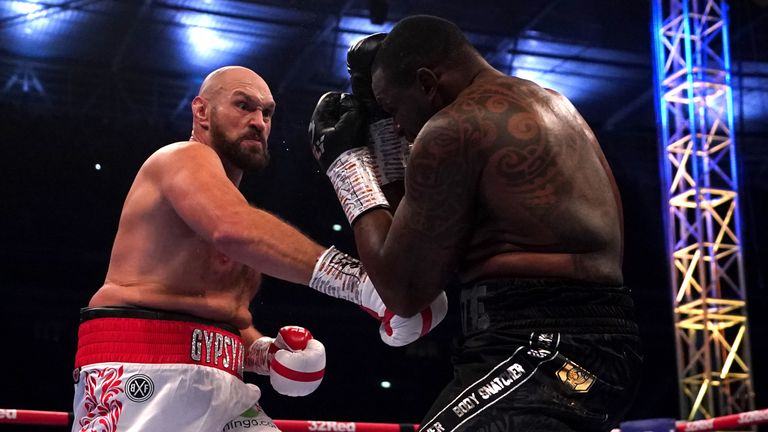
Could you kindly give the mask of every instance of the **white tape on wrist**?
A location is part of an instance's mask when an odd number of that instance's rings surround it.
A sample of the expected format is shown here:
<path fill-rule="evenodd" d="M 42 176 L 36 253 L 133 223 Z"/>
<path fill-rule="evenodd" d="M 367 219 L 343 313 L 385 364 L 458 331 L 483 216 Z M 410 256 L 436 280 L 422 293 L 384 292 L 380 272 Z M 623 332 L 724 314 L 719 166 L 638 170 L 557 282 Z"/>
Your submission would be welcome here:
<path fill-rule="evenodd" d="M 369 143 L 372 150 L 375 161 L 374 166 L 374 172 L 379 183 L 384 185 L 404 178 L 407 158 L 409 151 L 409 145 L 406 139 L 398 134 L 392 118 L 388 117 L 368 125 L 369 135 Z"/>
<path fill-rule="evenodd" d="M 390 207 L 377 180 L 374 170 L 373 155 L 368 147 L 361 147 L 348 150 L 340 155 L 327 170 L 327 174 L 332 184 L 350 224 L 360 215 L 370 209 L 378 207 Z"/>
<path fill-rule="evenodd" d="M 245 370 L 262 375 L 269 375 L 271 358 L 270 357 L 274 355 L 274 350 L 271 350 L 274 338 L 263 336 L 252 343 L 245 358 Z"/>
<path fill-rule="evenodd" d="M 359 305 L 361 304 L 360 292 L 360 283 L 364 273 L 361 263 L 357 260 L 331 246 L 320 257 L 314 267 L 312 276 L 309 283 L 310 287 L 327 295 L 349 301 Z"/>

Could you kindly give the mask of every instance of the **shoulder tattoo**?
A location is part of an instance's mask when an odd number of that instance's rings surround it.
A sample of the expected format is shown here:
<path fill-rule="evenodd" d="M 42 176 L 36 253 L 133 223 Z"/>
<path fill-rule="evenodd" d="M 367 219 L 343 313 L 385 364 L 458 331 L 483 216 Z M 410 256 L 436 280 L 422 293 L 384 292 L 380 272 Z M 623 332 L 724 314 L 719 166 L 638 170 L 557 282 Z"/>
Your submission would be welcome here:
<path fill-rule="evenodd" d="M 549 207 L 555 204 L 558 191 L 568 186 L 559 181 L 560 164 L 571 142 L 554 142 L 556 139 L 548 134 L 549 129 L 544 125 L 543 113 L 539 99 L 541 94 L 526 86 L 513 86 L 501 80 L 481 87 L 469 95 L 469 100 L 475 101 L 481 116 L 486 121 L 477 123 L 494 130 L 484 135 L 494 137 L 493 142 L 488 142 L 483 156 L 486 167 L 503 182 L 504 192 L 514 195 L 519 204 L 529 208 Z"/>

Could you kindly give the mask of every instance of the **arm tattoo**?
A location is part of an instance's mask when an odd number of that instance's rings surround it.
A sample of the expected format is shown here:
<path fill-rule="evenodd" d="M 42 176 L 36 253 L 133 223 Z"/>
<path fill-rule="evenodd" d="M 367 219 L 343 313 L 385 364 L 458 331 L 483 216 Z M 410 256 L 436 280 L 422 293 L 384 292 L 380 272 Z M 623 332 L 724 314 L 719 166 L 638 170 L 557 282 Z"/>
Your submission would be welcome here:
<path fill-rule="evenodd" d="M 467 181 L 469 170 L 461 137 L 454 128 L 433 128 L 419 142 L 420 149 L 413 153 L 408 165 L 407 184 L 411 213 L 408 222 L 413 229 L 432 238 L 448 238 L 462 233 L 468 223 L 467 219 L 468 211 L 464 198 L 467 194 L 471 182 Z"/>

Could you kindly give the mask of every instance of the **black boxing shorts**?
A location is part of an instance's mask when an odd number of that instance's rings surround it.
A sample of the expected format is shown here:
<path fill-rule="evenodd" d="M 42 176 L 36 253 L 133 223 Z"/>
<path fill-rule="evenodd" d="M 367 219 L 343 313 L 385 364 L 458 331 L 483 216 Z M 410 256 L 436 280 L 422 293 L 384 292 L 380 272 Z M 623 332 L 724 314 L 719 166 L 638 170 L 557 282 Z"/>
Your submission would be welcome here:
<path fill-rule="evenodd" d="M 617 426 L 635 397 L 642 361 L 637 327 L 633 318 L 633 304 L 627 288 L 575 283 L 571 281 L 547 279 L 514 279 L 488 281 L 461 287 L 462 334 L 456 341 L 453 358 L 454 378 L 442 392 L 422 422 L 419 430 L 425 432 L 470 431 L 474 432 L 533 431 L 607 431 Z"/>

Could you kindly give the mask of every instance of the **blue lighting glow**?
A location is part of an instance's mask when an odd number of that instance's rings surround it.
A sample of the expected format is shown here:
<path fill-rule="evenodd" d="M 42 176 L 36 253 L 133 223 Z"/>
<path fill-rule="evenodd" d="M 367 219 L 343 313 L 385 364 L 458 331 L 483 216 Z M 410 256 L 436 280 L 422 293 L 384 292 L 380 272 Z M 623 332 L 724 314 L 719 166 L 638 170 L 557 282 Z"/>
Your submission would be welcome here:
<path fill-rule="evenodd" d="M 528 31 L 512 46 L 508 47 L 509 51 L 499 65 L 512 75 L 533 81 L 542 86 L 553 89 L 563 94 L 577 105 L 597 98 L 610 97 L 621 91 L 627 80 L 635 80 L 641 82 L 647 79 L 647 58 L 642 54 L 606 49 L 554 40 L 547 35 L 536 31 Z M 341 18 L 335 41 L 336 50 L 333 57 L 335 61 L 334 78 L 343 81 L 348 79 L 345 61 L 348 48 L 362 38 L 373 33 L 390 31 L 395 22 L 388 22 L 381 25 L 372 24 L 367 17 L 355 16 L 345 16 Z M 488 45 L 487 35 L 467 33 L 469 40 L 477 46 Z M 498 52 L 482 53 L 498 60 Z M 505 47 L 498 47 L 499 52 L 504 51 Z"/>
<path fill-rule="evenodd" d="M 353 33 L 349 36 L 354 39 L 355 37 L 354 33 L 357 33 L 358 38 L 361 38 L 366 35 L 381 32 L 389 32 L 395 23 L 391 22 L 386 22 L 380 25 L 374 24 L 367 18 L 355 16 L 343 16 L 340 21 L 339 28 L 342 29 L 343 33 Z"/>
<path fill-rule="evenodd" d="M 610 97 L 627 80 L 645 80 L 645 59 L 637 54 L 548 40 L 546 36 L 536 32 L 529 32 L 509 48 L 506 63 L 507 72 L 521 78 L 531 80 L 542 86 L 562 93 L 578 106 L 582 102 L 605 96 Z"/>
<path fill-rule="evenodd" d="M 682 2 L 682 8 L 681 17 L 683 25 L 683 42 L 686 62 L 685 66 L 686 70 L 686 96 L 689 102 L 687 105 L 688 111 L 688 118 L 690 130 L 697 133 L 691 133 L 691 141 L 693 150 L 697 152 L 701 151 L 701 139 L 698 134 L 699 130 L 699 122 L 696 116 L 696 105 L 693 101 L 695 97 L 693 67 L 693 50 L 691 38 L 690 15 L 689 6 L 688 2 Z M 702 172 L 702 158 L 698 157 L 692 157 L 689 164 L 692 176 L 696 179 L 700 179 Z M 698 181 L 693 187 L 699 188 L 702 186 Z M 695 210 L 698 216 L 701 210 L 698 206 Z"/>
<path fill-rule="evenodd" d="M 730 29 L 729 23 L 728 4 L 723 0 L 720 4 L 722 12 L 722 17 L 723 27 L 721 31 L 723 40 L 723 59 L 726 76 L 725 75 L 726 91 L 727 117 L 728 127 L 731 132 L 730 138 L 732 150 L 730 154 L 730 168 L 732 175 L 732 187 L 734 191 L 739 192 L 739 178 L 737 158 L 738 158 L 738 150 L 736 138 L 734 112 L 731 70 L 730 43 L 729 35 Z M 735 224 L 736 234 L 739 244 L 743 244 L 742 229 L 742 222 L 740 217 L 735 217 Z M 741 97 L 746 97 L 742 93 Z"/>
<path fill-rule="evenodd" d="M 665 51 L 663 40 L 663 29 L 662 8 L 660 0 L 652 0 L 652 24 L 651 28 L 653 45 L 654 63 L 655 68 L 654 75 L 656 110 L 658 144 L 658 154 L 659 168 L 662 179 L 660 185 L 663 202 L 668 202 L 670 197 L 669 185 L 672 177 L 671 167 L 667 160 L 667 149 L 669 142 L 668 134 L 669 126 L 669 115 L 665 99 L 665 91 L 663 87 L 663 81 L 665 77 Z M 662 206 L 662 218 L 667 232 L 665 246 L 667 256 L 671 256 L 674 251 L 674 237 L 669 232 L 672 222 L 668 207 Z"/>
<path fill-rule="evenodd" d="M 731 132 L 732 147 L 733 151 L 731 155 L 730 168 L 733 175 L 733 190 L 739 191 L 738 182 L 739 178 L 737 164 L 737 153 L 733 100 L 730 51 L 728 6 L 726 2 L 722 0 L 721 4 L 723 28 L 721 30 L 723 42 L 723 60 L 725 72 L 726 95 L 727 115 L 728 128 Z M 736 219 L 739 240 L 741 239 L 740 228 L 740 220 Z"/>
<path fill-rule="evenodd" d="M 176 32 L 176 36 L 179 46 L 179 53 L 188 64 L 206 70 L 229 64 L 238 64 L 242 62 L 243 56 L 258 52 L 262 48 L 263 40 L 260 36 L 262 29 L 255 27 L 246 20 L 213 14 L 185 11 L 168 15 L 180 25 Z"/>
<path fill-rule="evenodd" d="M 10 8 L 11 10 L 20 14 L 26 14 L 24 15 L 32 14 L 43 9 L 42 5 L 33 2 L 19 1 L 11 1 L 10 4 Z M 33 17 L 29 16 L 26 18 L 32 19 Z"/>
<path fill-rule="evenodd" d="M 64 0 L 49 0 L 44 2 L 36 0 L 17 0 L 13 1 L 0 2 L 0 17 L 4 25 L 0 27 L 0 38 L 3 42 L 3 48 L 12 52 L 32 57 L 46 58 L 52 55 L 62 56 L 61 45 L 56 43 L 64 38 L 64 33 L 75 26 L 85 24 L 87 13 L 82 11 L 65 7 L 68 2 Z"/>
<path fill-rule="evenodd" d="M 741 61 L 738 69 L 742 76 L 732 76 L 732 94 L 731 98 L 738 102 L 733 104 L 734 116 L 744 121 L 744 127 L 746 131 L 766 130 L 768 115 L 768 96 L 766 90 L 768 86 L 768 63 L 752 62 Z"/>
<path fill-rule="evenodd" d="M 662 28 L 661 5 L 655 0 L 653 1 L 652 22 L 653 46 L 655 71 L 654 75 L 655 89 L 655 94 L 657 106 L 656 110 L 657 120 L 657 127 L 662 147 L 662 153 L 665 152 L 668 144 L 667 133 L 662 131 L 667 131 L 669 119 L 664 96 L 664 91 L 662 87 L 662 82 L 665 76 L 664 68 L 665 64 L 664 46 L 662 36 Z M 661 165 L 666 169 L 661 169 L 666 181 L 672 176 L 667 165 L 664 157 L 660 157 Z"/>
<path fill-rule="evenodd" d="M 227 39 L 225 35 L 213 29 L 215 23 L 212 17 L 208 15 L 198 14 L 193 15 L 188 15 L 183 18 L 182 22 L 187 25 L 186 32 L 187 37 L 192 49 L 197 56 L 208 59 L 221 55 L 223 51 L 229 50 L 235 45 L 232 41 Z"/>
<path fill-rule="evenodd" d="M 339 23 L 339 31 L 336 36 L 336 41 L 335 58 L 340 60 L 336 62 L 337 68 L 334 72 L 335 76 L 342 80 L 348 79 L 348 72 L 346 68 L 346 57 L 349 47 L 371 34 L 382 32 L 389 32 L 395 23 L 386 21 L 383 25 L 372 24 L 368 18 L 355 16 L 343 16 Z"/>
<path fill-rule="evenodd" d="M 21 33 L 28 35 L 32 34 L 45 28 L 51 19 L 47 16 L 50 14 L 50 7 L 30 1 L 11 1 L 8 8 L 17 16 L 11 22 L 15 23 Z"/>

